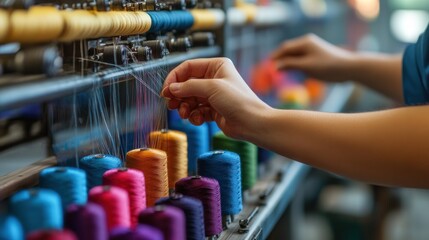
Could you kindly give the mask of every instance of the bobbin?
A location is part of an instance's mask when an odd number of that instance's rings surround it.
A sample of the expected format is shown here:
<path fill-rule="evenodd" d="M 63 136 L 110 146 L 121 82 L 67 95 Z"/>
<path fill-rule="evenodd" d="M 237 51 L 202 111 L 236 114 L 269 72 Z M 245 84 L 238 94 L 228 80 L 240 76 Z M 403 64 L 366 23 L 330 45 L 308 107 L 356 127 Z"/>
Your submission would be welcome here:
<path fill-rule="evenodd" d="M 0 1 L 0 8 L 9 9 L 27 9 L 34 5 L 36 1 L 32 0 L 9 0 L 7 1 Z"/>
<path fill-rule="evenodd" d="M 62 67 L 62 58 L 61 58 L 57 47 L 53 45 L 44 46 L 28 48 L 22 49 L 14 55 L 1 59 L 0 60 L 2 63 L 5 73 L 17 72 L 23 74 L 45 74 L 49 76 L 53 76 L 59 72 Z"/>
<path fill-rule="evenodd" d="M 213 46 L 215 43 L 215 35 L 211 32 L 195 32 L 197 33 L 193 33 L 190 38 L 193 46 L 196 47 L 204 47 Z"/>
<path fill-rule="evenodd" d="M 103 53 L 102 58 L 104 62 L 106 62 L 118 65 L 123 65 L 127 63 L 128 61 L 128 52 L 127 48 L 123 45 L 111 45 L 103 47 L 102 51 Z"/>
<path fill-rule="evenodd" d="M 168 55 L 169 53 L 166 43 L 164 40 L 149 40 L 147 41 L 143 41 L 142 44 L 143 47 L 148 47 L 151 49 L 153 57 L 156 58 L 162 58 Z"/>
<path fill-rule="evenodd" d="M 167 41 L 168 48 L 170 52 L 187 52 L 192 46 L 191 41 L 189 37 L 181 37 L 177 38 L 170 38 L 168 42 Z"/>

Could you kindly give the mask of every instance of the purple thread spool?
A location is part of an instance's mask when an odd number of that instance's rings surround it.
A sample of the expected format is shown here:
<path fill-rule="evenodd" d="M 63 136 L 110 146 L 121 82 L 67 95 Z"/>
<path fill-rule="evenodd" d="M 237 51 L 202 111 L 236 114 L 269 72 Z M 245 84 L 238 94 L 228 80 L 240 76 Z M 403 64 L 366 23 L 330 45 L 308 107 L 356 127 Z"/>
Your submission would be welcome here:
<path fill-rule="evenodd" d="M 204 177 L 196 176 L 184 178 L 176 182 L 175 188 L 176 192 L 184 195 L 193 197 L 199 199 L 203 203 L 204 211 L 204 217 L 205 233 L 206 237 L 210 237 L 218 235 L 222 232 L 222 219 L 221 210 L 220 189 L 218 181 L 214 179 Z"/>
<path fill-rule="evenodd" d="M 144 224 L 150 225 L 156 228 L 160 229 L 164 236 L 165 240 L 186 240 L 185 217 L 183 211 L 175 207 L 162 205 L 157 206 L 148 208 L 142 211 L 139 215 L 139 223 Z"/>
<path fill-rule="evenodd" d="M 158 229 L 148 225 L 142 224 L 138 224 L 136 228 L 132 230 L 128 228 L 118 228 L 114 229 L 110 232 L 110 236 L 109 240 L 164 240 L 164 238 L 162 232 Z"/>
<path fill-rule="evenodd" d="M 70 230 L 75 233 L 79 240 L 104 240 L 108 239 L 107 221 L 105 215 L 105 213 L 101 206 L 93 203 L 88 203 L 85 205 L 71 205 L 66 209 L 65 220 L 65 228 Z"/>
<path fill-rule="evenodd" d="M 155 205 L 167 205 L 176 207 L 181 209 L 185 213 L 186 225 L 186 234 L 187 240 L 200 240 L 205 238 L 204 221 L 203 210 L 203 206 L 201 201 L 195 198 L 190 197 L 175 193 L 170 196 L 171 197 L 166 198 L 162 198 L 157 201 Z"/>

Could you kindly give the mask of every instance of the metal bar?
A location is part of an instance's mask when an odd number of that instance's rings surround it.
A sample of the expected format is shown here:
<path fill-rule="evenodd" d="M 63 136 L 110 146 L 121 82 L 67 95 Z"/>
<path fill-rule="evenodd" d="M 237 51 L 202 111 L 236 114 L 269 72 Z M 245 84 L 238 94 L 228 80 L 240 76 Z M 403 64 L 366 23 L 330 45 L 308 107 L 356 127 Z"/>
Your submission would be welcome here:
<path fill-rule="evenodd" d="M 123 81 L 123 77 L 133 73 L 146 71 L 165 66 L 175 66 L 186 60 L 196 58 L 220 56 L 221 52 L 220 47 L 215 46 L 211 47 L 192 50 L 186 53 L 176 54 L 169 55 L 163 59 L 159 59 L 144 63 L 134 64 L 124 67 L 106 70 L 99 73 L 83 76 L 74 75 L 57 77 L 49 79 L 45 79 L 7 86 L 0 88 L 0 111 L 13 108 L 24 106 L 31 103 L 39 103 L 90 89 L 95 85 L 103 84 L 108 85 Z"/>

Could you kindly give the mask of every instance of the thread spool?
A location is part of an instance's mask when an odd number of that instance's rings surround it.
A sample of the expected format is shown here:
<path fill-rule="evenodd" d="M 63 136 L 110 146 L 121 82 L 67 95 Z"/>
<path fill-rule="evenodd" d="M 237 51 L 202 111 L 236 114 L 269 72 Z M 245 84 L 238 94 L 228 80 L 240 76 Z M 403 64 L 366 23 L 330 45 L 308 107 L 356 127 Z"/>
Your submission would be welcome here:
<path fill-rule="evenodd" d="M 76 40 L 84 39 L 94 37 L 101 37 L 97 34 L 98 29 L 100 29 L 102 23 L 98 20 L 97 16 L 86 10 L 72 10 L 74 11 L 67 10 L 59 11 L 65 23 L 65 27 L 63 31 L 59 40 L 65 42 Z M 110 24 L 107 21 L 106 25 Z"/>
<path fill-rule="evenodd" d="M 9 29 L 9 20 L 8 13 L 4 10 L 0 9 L 0 42 L 4 42 L 7 37 L 7 36 Z"/>
<path fill-rule="evenodd" d="M 78 239 L 73 233 L 73 232 L 66 230 L 39 230 L 41 231 L 36 231 L 31 233 L 27 235 L 26 240 L 78 240 Z"/>
<path fill-rule="evenodd" d="M 205 238 L 203 207 L 202 203 L 200 200 L 180 194 L 174 194 L 168 198 L 164 198 L 160 199 L 155 203 L 158 205 L 167 205 L 176 207 L 180 209 L 184 212 L 185 216 L 186 224 L 186 240 L 200 240 Z"/>
<path fill-rule="evenodd" d="M 33 6 L 28 11 L 22 10 L 15 10 L 11 12 L 9 20 L 9 30 L 5 42 L 35 43 L 46 42 L 51 41 L 58 38 L 63 30 L 64 26 L 64 22 L 62 17 L 58 10 L 54 7 L 46 6 Z"/>
<path fill-rule="evenodd" d="M 22 240 L 24 239 L 23 230 L 21 225 L 17 218 L 11 215 L 0 215 L 0 239 L 17 240 Z"/>
<path fill-rule="evenodd" d="M 112 186 L 96 186 L 90 190 L 89 195 L 89 201 L 100 205 L 104 209 L 106 216 L 108 229 L 109 231 L 117 227 L 131 227 L 130 214 L 129 199 L 126 191 L 118 187 Z"/>
<path fill-rule="evenodd" d="M 12 62 L 9 63 L 7 67 L 12 69 L 17 72 L 24 74 L 45 74 L 49 76 L 53 76 L 61 70 L 63 63 L 57 47 L 54 45 L 50 45 L 46 46 L 43 46 L 27 48 L 20 50 L 15 56 Z M 9 65 L 12 64 L 12 66 Z"/>
<path fill-rule="evenodd" d="M 105 240 L 108 238 L 107 223 L 106 216 L 103 208 L 97 204 L 93 203 L 88 203 L 85 205 L 77 205 L 73 204 L 69 206 L 66 210 L 65 216 L 64 223 L 66 229 L 73 231 L 79 240 Z"/>
<path fill-rule="evenodd" d="M 151 49 L 153 57 L 156 58 L 162 58 L 168 55 L 169 53 L 168 49 L 164 40 L 147 40 L 149 41 L 144 41 L 142 44 L 143 47 L 147 47 Z"/>
<path fill-rule="evenodd" d="M 149 225 L 143 224 L 138 224 L 135 229 L 118 228 L 111 231 L 110 235 L 109 240 L 164 240 L 164 238 L 161 231 L 160 230 Z"/>
<path fill-rule="evenodd" d="M 215 35 L 211 32 L 195 32 L 197 33 L 193 33 L 191 37 L 192 45 L 195 47 L 204 47 L 213 46 L 215 43 Z"/>
<path fill-rule="evenodd" d="M 218 235 L 222 232 L 222 222 L 221 209 L 220 190 L 219 183 L 214 179 L 203 177 L 197 176 L 193 176 L 182 179 L 176 183 L 176 192 L 181 194 L 199 199 L 202 203 L 204 208 L 204 216 L 205 236 L 210 237 Z"/>
<path fill-rule="evenodd" d="M 150 225 L 154 227 L 159 229 L 163 234 L 165 240 L 186 240 L 185 225 L 185 217 L 183 211 L 177 208 L 172 206 L 159 205 L 157 206 L 148 208 L 142 211 L 139 215 L 139 223 Z"/>
<path fill-rule="evenodd" d="M 106 13 L 112 20 L 113 24 L 106 36 L 124 36 L 140 34 L 146 33 L 151 28 L 152 24 L 151 17 L 145 12 L 129 12 L 114 11 Z"/>
<path fill-rule="evenodd" d="M 240 141 L 227 137 L 222 131 L 213 137 L 213 150 L 228 150 L 236 153 L 240 155 L 241 165 L 241 172 L 242 190 L 245 191 L 253 187 L 253 186 L 257 180 L 257 148 L 255 145 L 248 142 Z"/>
<path fill-rule="evenodd" d="M 167 162 L 167 156 L 165 152 L 160 150 L 147 148 L 140 149 L 135 149 L 128 152 L 126 156 L 126 165 L 127 167 L 139 170 L 143 172 L 145 176 L 147 206 L 153 206 L 158 198 L 164 197 L 168 196 L 168 185 Z"/>
<path fill-rule="evenodd" d="M 195 175 L 197 170 L 197 158 L 202 154 L 209 151 L 209 146 L 208 127 L 206 123 L 200 126 L 196 126 L 192 124 L 187 120 L 182 120 L 180 119 L 176 121 L 169 121 L 169 125 L 171 129 L 177 130 L 186 133 L 188 141 L 188 175 Z M 175 113 L 172 114 L 177 114 L 176 110 Z"/>
<path fill-rule="evenodd" d="M 186 52 L 190 49 L 192 45 L 191 41 L 189 37 L 179 37 L 177 38 L 173 38 L 169 39 L 168 44 L 168 48 L 170 52 Z"/>
<path fill-rule="evenodd" d="M 165 151 L 167 154 L 168 180 L 168 185 L 170 189 L 174 189 L 175 183 L 182 178 L 186 177 L 188 173 L 188 169 L 187 148 L 188 146 L 186 134 L 182 132 L 171 130 L 163 130 L 159 131 L 154 131 L 149 134 L 149 146 L 153 148 L 159 149 Z"/>
<path fill-rule="evenodd" d="M 85 204 L 87 200 L 86 176 L 84 171 L 76 168 L 68 167 L 52 167 L 44 169 L 40 172 L 39 183 L 40 187 L 50 189 L 58 193 L 61 198 L 62 206 L 64 210 L 69 204 Z"/>
<path fill-rule="evenodd" d="M 31 189 L 27 190 L 23 190 L 13 195 L 10 201 L 10 208 L 13 215 L 15 215 L 22 225 L 25 233 L 28 233 L 32 231 L 43 229 L 61 229 L 63 225 L 63 216 L 60 196 L 55 191 L 47 189 Z"/>
<path fill-rule="evenodd" d="M 102 177 L 104 173 L 108 170 L 121 167 L 121 160 L 116 157 L 111 155 L 97 154 L 92 154 L 94 155 L 89 155 L 82 158 L 79 162 L 81 168 L 86 172 L 87 178 L 87 189 L 90 189 L 94 187 L 102 184 Z"/>
<path fill-rule="evenodd" d="M 151 19 L 152 24 L 148 32 L 154 33 L 161 32 L 168 32 L 174 30 L 179 31 L 183 31 L 192 27 L 194 23 L 194 19 L 190 12 L 186 11 L 150 11 L 152 12 L 147 12 Z"/>
<path fill-rule="evenodd" d="M 146 206 L 146 198 L 145 181 L 144 177 L 143 172 L 137 170 L 124 168 L 116 169 L 109 170 L 103 174 L 103 185 L 109 185 L 119 187 L 123 189 L 128 193 L 130 210 L 130 220 L 133 227 L 137 224 L 138 220 L 138 215 Z"/>
<path fill-rule="evenodd" d="M 123 45 L 111 45 L 109 46 L 105 46 L 103 49 L 103 61 L 109 63 L 111 63 L 117 65 L 123 65 L 127 63 L 128 61 L 128 52 L 127 48 Z"/>
<path fill-rule="evenodd" d="M 190 11 L 194 19 L 194 23 L 192 27 L 192 30 L 211 30 L 216 29 L 220 27 L 224 24 L 225 20 L 225 13 L 220 9 L 194 9 Z"/>
<path fill-rule="evenodd" d="M 227 151 L 213 151 L 201 155 L 198 160 L 198 173 L 203 176 L 215 179 L 219 182 L 221 193 L 221 207 L 223 215 L 233 215 L 237 214 L 242 210 L 241 183 L 240 156 L 235 153 Z"/>

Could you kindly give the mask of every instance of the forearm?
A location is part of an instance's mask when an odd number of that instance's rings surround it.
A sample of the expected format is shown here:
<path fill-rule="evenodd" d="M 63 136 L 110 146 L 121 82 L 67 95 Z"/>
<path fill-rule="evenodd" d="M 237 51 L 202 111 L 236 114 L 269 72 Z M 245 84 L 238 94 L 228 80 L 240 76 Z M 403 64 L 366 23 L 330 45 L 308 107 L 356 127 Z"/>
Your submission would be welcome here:
<path fill-rule="evenodd" d="M 358 53 L 349 61 L 347 69 L 349 70 L 346 74 L 348 79 L 351 79 L 377 91 L 399 102 L 403 103 L 402 78 L 402 55 L 396 55 L 372 54 L 366 53 Z"/>
<path fill-rule="evenodd" d="M 413 107 L 377 112 L 353 114 L 339 114 L 286 110 L 268 110 L 266 114 L 262 114 L 254 121 L 261 121 L 254 130 L 247 133 L 246 139 L 258 145 L 272 150 L 280 154 L 328 171 L 366 182 L 384 185 L 415 187 L 429 187 L 429 156 L 427 144 L 429 137 L 429 107 Z"/>

